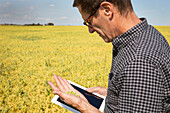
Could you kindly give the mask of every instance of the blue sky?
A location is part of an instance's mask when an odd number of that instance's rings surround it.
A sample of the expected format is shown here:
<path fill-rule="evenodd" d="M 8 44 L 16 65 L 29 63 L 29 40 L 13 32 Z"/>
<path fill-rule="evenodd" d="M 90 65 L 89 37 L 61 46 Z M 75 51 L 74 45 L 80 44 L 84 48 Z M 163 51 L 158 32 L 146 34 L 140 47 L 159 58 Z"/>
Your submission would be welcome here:
<path fill-rule="evenodd" d="M 0 24 L 4 23 L 21 24 L 25 24 L 38 23 L 45 24 L 51 22 L 55 24 L 56 25 L 82 25 L 83 20 L 82 19 L 80 14 L 79 13 L 77 8 L 73 8 L 72 6 L 73 0 L 0 0 Z M 146 17 L 149 23 L 153 25 L 170 25 L 170 9 L 169 4 L 170 6 L 170 0 L 132 0 L 132 3 L 135 11 L 138 17 Z"/>

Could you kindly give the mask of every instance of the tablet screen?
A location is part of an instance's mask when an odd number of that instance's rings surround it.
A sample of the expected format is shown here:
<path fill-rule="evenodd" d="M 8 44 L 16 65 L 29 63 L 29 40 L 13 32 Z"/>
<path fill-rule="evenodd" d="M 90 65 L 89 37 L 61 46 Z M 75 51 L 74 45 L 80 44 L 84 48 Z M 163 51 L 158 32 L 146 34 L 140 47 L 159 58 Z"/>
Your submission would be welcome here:
<path fill-rule="evenodd" d="M 98 109 L 99 109 L 104 99 L 100 97 L 86 91 L 72 84 L 71 84 L 73 87 L 85 96 L 89 103 Z M 75 109 L 75 108 L 69 105 L 64 102 L 59 98 L 56 100 L 70 107 Z"/>

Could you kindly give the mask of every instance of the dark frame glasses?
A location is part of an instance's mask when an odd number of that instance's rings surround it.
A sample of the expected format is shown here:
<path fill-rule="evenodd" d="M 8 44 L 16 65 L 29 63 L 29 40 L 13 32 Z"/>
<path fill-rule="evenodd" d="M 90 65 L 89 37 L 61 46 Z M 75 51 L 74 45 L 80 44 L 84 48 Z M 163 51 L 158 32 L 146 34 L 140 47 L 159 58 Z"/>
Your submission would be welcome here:
<path fill-rule="evenodd" d="M 96 7 L 97 8 L 93 11 L 92 12 L 88 18 L 83 22 L 83 24 L 89 27 L 92 27 L 92 25 L 89 21 L 91 17 L 95 15 L 95 14 L 99 8 L 102 2 Z"/>

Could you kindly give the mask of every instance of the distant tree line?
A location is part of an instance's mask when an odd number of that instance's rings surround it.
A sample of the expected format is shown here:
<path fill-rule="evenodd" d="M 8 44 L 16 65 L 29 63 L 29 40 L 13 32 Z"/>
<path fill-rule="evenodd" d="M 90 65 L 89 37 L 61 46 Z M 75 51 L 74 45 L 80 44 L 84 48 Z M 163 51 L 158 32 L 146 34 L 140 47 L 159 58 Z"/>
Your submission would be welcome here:
<path fill-rule="evenodd" d="M 42 24 L 39 23 L 35 24 L 37 23 L 27 24 L 22 25 L 18 24 L 10 24 L 6 23 L 4 24 L 0 24 L 1 25 L 8 26 L 12 25 L 10 26 L 43 26 L 44 25 Z M 46 25 L 45 23 L 44 26 L 54 26 L 54 23 L 47 23 Z"/>

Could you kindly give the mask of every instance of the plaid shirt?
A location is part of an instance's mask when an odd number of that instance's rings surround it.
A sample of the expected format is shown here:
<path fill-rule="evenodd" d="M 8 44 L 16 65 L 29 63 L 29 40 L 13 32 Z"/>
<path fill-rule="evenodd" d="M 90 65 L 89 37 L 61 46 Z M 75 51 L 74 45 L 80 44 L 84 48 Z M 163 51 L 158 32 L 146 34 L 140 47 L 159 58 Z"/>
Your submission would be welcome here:
<path fill-rule="evenodd" d="M 113 40 L 113 58 L 111 72 L 109 75 L 109 79 L 108 88 L 105 106 L 105 113 L 111 113 L 115 112 L 124 113 L 139 113 L 143 112 L 150 113 L 161 113 L 166 111 L 170 106 L 170 49 L 169 45 L 165 38 L 155 28 L 148 24 L 146 19 L 140 19 L 143 21 L 137 25 L 120 36 Z"/>

